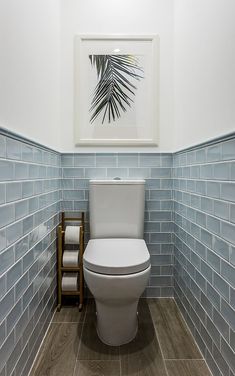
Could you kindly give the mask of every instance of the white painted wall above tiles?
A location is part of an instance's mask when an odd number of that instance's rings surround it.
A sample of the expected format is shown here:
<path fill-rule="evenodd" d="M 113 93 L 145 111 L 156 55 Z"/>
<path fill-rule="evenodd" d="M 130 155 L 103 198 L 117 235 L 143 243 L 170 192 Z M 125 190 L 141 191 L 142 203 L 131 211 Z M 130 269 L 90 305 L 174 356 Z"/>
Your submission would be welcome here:
<path fill-rule="evenodd" d="M 61 0 L 62 7 L 61 10 L 61 36 L 62 40 L 61 49 L 61 72 L 62 76 L 61 93 L 61 149 L 66 152 L 77 151 L 119 151 L 124 150 L 130 152 L 145 150 L 146 151 L 171 151 L 173 147 L 173 46 L 173 0 L 130 0 L 126 1 L 122 0 Z M 73 43 L 75 34 L 126 34 L 130 35 L 135 34 L 139 35 L 146 34 L 158 34 L 160 37 L 160 143 L 159 148 L 151 148 L 129 147 L 125 148 L 97 147 L 75 147 L 73 133 L 73 89 L 74 85 L 73 70 L 74 59 L 73 52 Z"/>
<path fill-rule="evenodd" d="M 174 107 L 175 141 L 174 151 L 197 144 L 227 133 L 235 131 L 235 108 L 234 104 L 235 96 L 235 29 L 234 25 L 235 9 L 235 0 L 174 0 L 174 18 L 175 22 L 174 37 Z"/>
<path fill-rule="evenodd" d="M 60 73 L 59 69 L 60 63 L 60 4 L 58 0 L 0 0 L 0 126 L 55 149 L 59 149 L 59 121 Z"/>

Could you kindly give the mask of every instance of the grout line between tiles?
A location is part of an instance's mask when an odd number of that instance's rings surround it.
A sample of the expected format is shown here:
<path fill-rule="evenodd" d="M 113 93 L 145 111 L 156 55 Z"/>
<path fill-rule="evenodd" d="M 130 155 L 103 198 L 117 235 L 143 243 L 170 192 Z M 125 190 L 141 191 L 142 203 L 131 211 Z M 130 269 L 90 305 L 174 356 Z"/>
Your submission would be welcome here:
<path fill-rule="evenodd" d="M 162 349 L 158 334 L 155 322 L 154 322 L 151 310 L 149 308 L 150 312 L 150 313 L 154 329 L 156 337 L 158 342 L 161 355 L 163 360 L 164 366 L 166 373 L 167 376 L 169 376 L 168 370 L 167 369 L 165 360 Z"/>

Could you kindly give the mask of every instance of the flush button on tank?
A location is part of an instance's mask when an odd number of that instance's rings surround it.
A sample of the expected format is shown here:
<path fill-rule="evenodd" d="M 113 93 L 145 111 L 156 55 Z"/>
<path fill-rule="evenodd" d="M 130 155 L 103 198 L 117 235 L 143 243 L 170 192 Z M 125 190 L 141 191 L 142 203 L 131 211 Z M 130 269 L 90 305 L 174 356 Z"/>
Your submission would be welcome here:
<path fill-rule="evenodd" d="M 121 178 L 119 177 L 114 177 L 113 180 L 121 180 Z"/>

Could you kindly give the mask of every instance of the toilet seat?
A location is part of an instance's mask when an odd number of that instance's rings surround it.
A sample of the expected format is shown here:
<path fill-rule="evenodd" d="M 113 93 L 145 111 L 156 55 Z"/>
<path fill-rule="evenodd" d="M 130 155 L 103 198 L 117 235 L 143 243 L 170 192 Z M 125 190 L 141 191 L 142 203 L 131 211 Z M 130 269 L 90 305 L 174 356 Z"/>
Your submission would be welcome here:
<path fill-rule="evenodd" d="M 91 239 L 88 244 L 84 253 L 83 260 L 84 267 L 94 272 L 109 275 L 125 275 L 140 272 L 148 268 L 150 264 L 150 255 L 145 242 L 143 239 L 130 239 L 115 238 L 111 239 Z"/>

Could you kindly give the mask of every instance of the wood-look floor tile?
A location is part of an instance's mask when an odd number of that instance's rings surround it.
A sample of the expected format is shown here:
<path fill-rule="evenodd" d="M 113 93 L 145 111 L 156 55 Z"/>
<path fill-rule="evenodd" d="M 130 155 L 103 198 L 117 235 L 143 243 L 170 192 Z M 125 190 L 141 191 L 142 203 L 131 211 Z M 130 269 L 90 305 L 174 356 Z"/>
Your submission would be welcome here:
<path fill-rule="evenodd" d="M 161 353 L 160 349 L 159 344 L 156 337 L 154 328 L 152 322 L 140 322 L 137 335 L 135 339 L 128 344 L 124 345 L 120 347 L 121 367 L 121 375 L 124 376 L 167 376 L 163 359 Z"/>
<path fill-rule="evenodd" d="M 77 353 L 78 353 L 79 342 L 81 335 L 82 324 L 55 323 L 51 325 L 44 343 L 33 368 L 30 376 L 73 376 L 74 369 L 76 362 Z"/>
<path fill-rule="evenodd" d="M 77 361 L 76 367 L 75 371 L 74 376 L 120 376 L 120 362 L 118 361 L 98 361 L 94 360 L 92 361 Z"/>
<path fill-rule="evenodd" d="M 100 340 L 97 334 L 96 329 L 96 321 L 94 320 L 93 322 L 85 323 L 83 327 L 81 342 L 78 355 L 78 360 L 115 360 L 119 359 L 119 347 L 114 347 L 106 345 Z"/>
<path fill-rule="evenodd" d="M 74 306 L 68 307 L 70 306 L 66 306 L 61 308 L 60 312 L 56 312 L 53 318 L 53 323 L 61 323 L 65 322 L 70 323 L 80 323 L 84 321 L 85 316 L 86 306 L 84 306 L 82 311 L 80 313 L 78 306 Z"/>
<path fill-rule="evenodd" d="M 85 322 L 88 323 L 92 323 L 96 322 L 96 309 L 95 300 L 91 298 L 92 299 L 87 299 L 86 304 L 86 309 Z"/>
<path fill-rule="evenodd" d="M 176 304 L 173 299 L 149 299 L 148 303 L 149 305 L 153 321 L 157 332 L 164 358 L 167 359 L 198 359 L 202 358 L 202 357 L 196 345 L 192 336 L 188 330 L 182 318 L 178 308 Z"/>
<path fill-rule="evenodd" d="M 167 371 L 168 371 L 169 376 L 211 376 L 211 374 L 204 360 L 166 360 Z"/>

